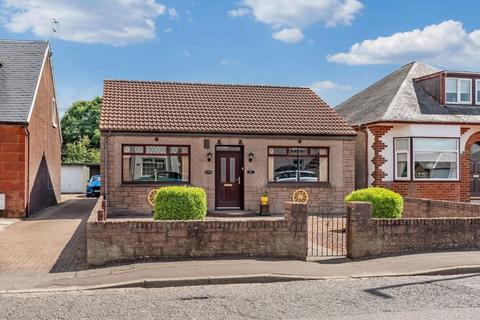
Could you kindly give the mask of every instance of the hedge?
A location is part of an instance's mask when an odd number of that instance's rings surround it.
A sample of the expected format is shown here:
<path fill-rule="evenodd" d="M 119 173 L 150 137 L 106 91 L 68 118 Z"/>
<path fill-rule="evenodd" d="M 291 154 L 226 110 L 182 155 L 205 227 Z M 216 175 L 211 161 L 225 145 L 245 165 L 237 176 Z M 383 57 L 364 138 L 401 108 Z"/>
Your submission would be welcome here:
<path fill-rule="evenodd" d="M 202 220 L 206 217 L 207 205 L 206 194 L 204 189 L 196 187 L 176 186 L 169 186 L 160 188 L 155 199 L 154 220 Z"/>
<path fill-rule="evenodd" d="M 401 218 L 403 211 L 403 204 L 404 206 L 403 198 L 401 195 L 388 189 L 377 187 L 373 187 L 371 188 L 361 189 L 354 191 L 348 195 L 344 200 L 348 202 L 357 201 L 370 202 L 372 205 L 372 214 L 374 218 Z"/>

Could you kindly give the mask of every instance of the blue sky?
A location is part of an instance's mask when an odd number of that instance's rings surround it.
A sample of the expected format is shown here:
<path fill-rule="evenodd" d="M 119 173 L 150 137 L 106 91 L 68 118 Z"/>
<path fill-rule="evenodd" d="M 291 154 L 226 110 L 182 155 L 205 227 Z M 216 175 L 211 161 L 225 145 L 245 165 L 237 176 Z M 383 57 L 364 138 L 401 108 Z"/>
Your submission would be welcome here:
<path fill-rule="evenodd" d="M 51 42 L 58 99 L 62 110 L 77 99 L 90 99 L 102 92 L 102 79 L 129 79 L 200 82 L 265 84 L 311 86 L 323 98 L 333 106 L 376 81 L 396 68 L 413 60 L 421 60 L 439 67 L 451 69 L 480 70 L 480 2 L 475 0 L 440 1 L 426 0 L 246 0 L 234 1 L 212 0 L 83 0 L 2 0 L 0 7 L 0 39 L 47 39 Z"/>

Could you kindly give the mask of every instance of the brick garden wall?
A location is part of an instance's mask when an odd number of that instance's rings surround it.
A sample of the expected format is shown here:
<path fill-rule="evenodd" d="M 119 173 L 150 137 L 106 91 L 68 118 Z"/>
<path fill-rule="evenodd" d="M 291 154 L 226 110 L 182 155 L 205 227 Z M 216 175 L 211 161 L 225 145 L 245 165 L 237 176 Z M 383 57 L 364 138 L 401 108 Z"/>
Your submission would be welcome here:
<path fill-rule="evenodd" d="M 358 202 L 348 204 L 347 231 L 347 256 L 351 258 L 359 258 L 411 252 L 423 252 L 454 249 L 461 250 L 480 250 L 480 217 L 473 218 L 425 218 L 403 219 L 372 219 L 371 204 Z"/>
<path fill-rule="evenodd" d="M 307 253 L 307 212 L 306 205 L 287 203 L 284 218 L 278 219 L 266 218 L 250 219 L 232 218 L 219 221 L 111 221 L 98 221 L 98 211 L 101 206 L 97 203 L 87 223 L 87 260 L 89 266 L 97 266 L 115 262 L 128 262 L 137 260 L 188 257 L 254 256 L 269 257 L 291 257 L 305 260 Z"/>
<path fill-rule="evenodd" d="M 454 217 L 480 217 L 480 205 L 473 204 L 462 202 L 445 201 L 425 199 L 408 198 L 404 198 L 404 205 L 403 218 L 431 218 Z"/>

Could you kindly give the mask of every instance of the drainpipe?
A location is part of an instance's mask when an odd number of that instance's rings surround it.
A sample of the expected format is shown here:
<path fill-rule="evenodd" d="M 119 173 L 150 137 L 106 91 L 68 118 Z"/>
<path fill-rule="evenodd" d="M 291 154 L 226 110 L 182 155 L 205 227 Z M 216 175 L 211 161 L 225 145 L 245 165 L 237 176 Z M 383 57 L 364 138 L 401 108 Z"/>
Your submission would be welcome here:
<path fill-rule="evenodd" d="M 26 179 L 25 194 L 25 213 L 26 217 L 29 217 L 29 210 L 30 190 L 30 133 L 28 129 L 28 126 L 25 126 L 25 133 L 27 141 L 27 149 L 26 147 L 27 153 L 26 165 L 27 167 Z"/>
<path fill-rule="evenodd" d="M 111 133 L 111 131 L 110 131 L 106 134 L 105 139 L 105 148 L 104 162 L 103 179 L 102 183 L 104 183 L 104 194 L 105 206 L 104 210 L 108 215 L 108 205 L 109 201 L 108 190 L 108 176 L 107 178 L 108 172 L 108 147 L 109 139 L 108 139 Z"/>

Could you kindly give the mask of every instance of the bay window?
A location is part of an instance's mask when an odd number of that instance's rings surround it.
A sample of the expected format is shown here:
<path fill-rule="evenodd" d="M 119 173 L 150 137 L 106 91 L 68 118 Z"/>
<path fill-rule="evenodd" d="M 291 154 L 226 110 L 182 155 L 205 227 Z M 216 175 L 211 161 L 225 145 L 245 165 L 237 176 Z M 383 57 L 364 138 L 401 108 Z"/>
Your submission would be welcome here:
<path fill-rule="evenodd" d="M 395 162 L 396 160 L 395 167 L 396 167 L 395 174 L 395 178 L 398 180 L 410 180 L 410 160 L 409 162 L 410 156 L 410 138 L 396 138 L 395 141 Z"/>
<path fill-rule="evenodd" d="M 438 138 L 413 138 L 413 146 L 414 176 L 415 180 L 425 180 L 429 179 L 436 180 L 458 180 L 458 139 Z"/>
<path fill-rule="evenodd" d="M 181 182 L 189 182 L 189 156 L 190 154 L 188 146 L 145 145 L 122 145 L 122 178 L 124 182 L 131 183 L 158 183 Z"/>
<path fill-rule="evenodd" d="M 446 78 L 445 93 L 445 99 L 446 103 L 459 104 L 465 103 L 466 104 L 470 104 L 472 101 L 472 79 Z"/>
<path fill-rule="evenodd" d="M 289 183 L 308 182 L 328 182 L 328 163 L 329 149 L 317 147 L 268 147 L 268 178 L 269 182 L 285 182 Z"/>
<path fill-rule="evenodd" d="M 455 138 L 394 138 L 395 148 L 395 180 L 411 180 L 411 176 L 416 180 L 458 180 L 459 176 L 459 140 Z"/>

